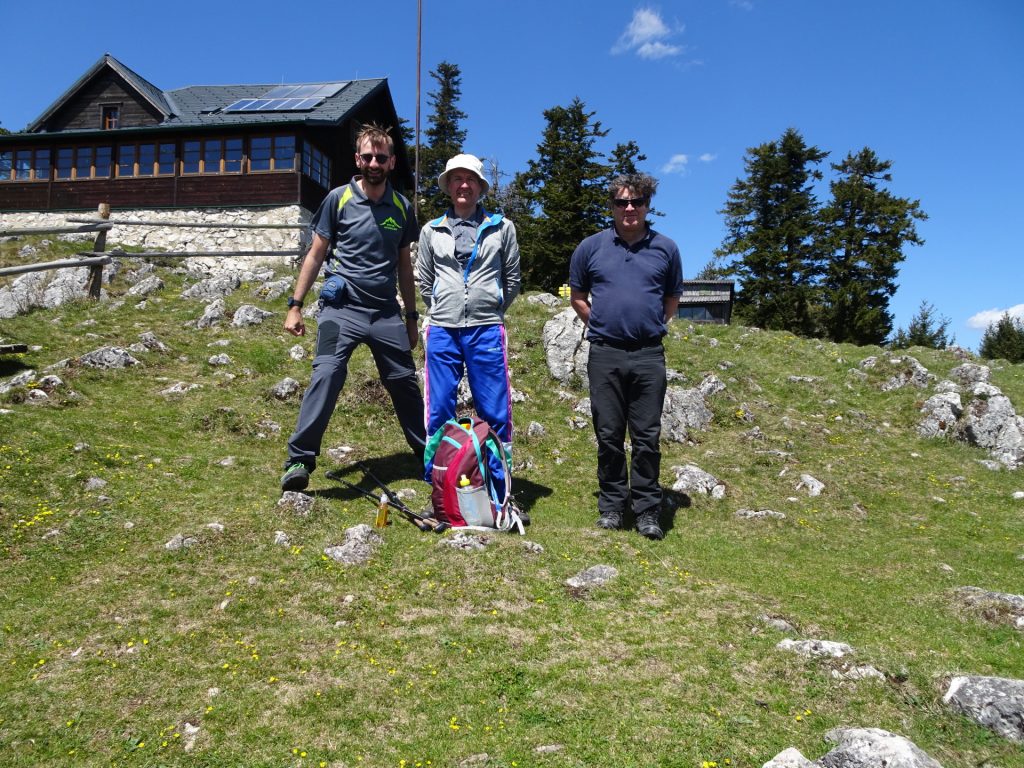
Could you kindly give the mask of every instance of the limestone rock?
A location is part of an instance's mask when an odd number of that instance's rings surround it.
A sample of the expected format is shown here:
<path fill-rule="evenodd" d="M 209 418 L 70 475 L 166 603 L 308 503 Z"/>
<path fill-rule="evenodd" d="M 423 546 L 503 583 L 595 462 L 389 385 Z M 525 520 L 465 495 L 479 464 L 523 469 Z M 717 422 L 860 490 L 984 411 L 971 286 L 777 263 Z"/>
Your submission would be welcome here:
<path fill-rule="evenodd" d="M 812 476 L 806 473 L 800 475 L 800 481 L 795 488 L 797 490 L 806 490 L 809 496 L 814 497 L 819 496 L 825 488 L 824 484 Z"/>
<path fill-rule="evenodd" d="M 137 365 L 141 363 L 125 349 L 113 346 L 105 346 L 87 353 L 80 358 L 78 362 L 87 367 L 101 369 L 119 369 Z"/>
<path fill-rule="evenodd" d="M 236 310 L 232 319 L 232 325 L 238 327 L 244 327 L 262 324 L 265 319 L 272 316 L 273 313 L 259 308 L 250 304 L 246 304 L 241 306 Z"/>
<path fill-rule="evenodd" d="M 271 390 L 271 395 L 277 399 L 282 400 L 287 400 L 299 391 L 300 385 L 298 381 L 290 377 L 286 377 L 274 385 Z"/>
<path fill-rule="evenodd" d="M 745 508 L 739 510 L 735 513 L 735 517 L 742 519 L 777 519 L 781 520 L 786 519 L 786 514 L 768 509 L 751 509 Z"/>
<path fill-rule="evenodd" d="M 210 328 L 220 323 L 224 316 L 226 308 L 223 298 L 216 298 L 205 307 L 203 314 L 195 323 L 197 328 L 202 329 Z"/>
<path fill-rule="evenodd" d="M 919 389 L 927 388 L 935 378 L 919 361 L 908 355 L 889 358 L 888 363 L 898 369 L 894 375 L 880 386 L 883 391 L 890 391 L 908 386 L 912 386 Z"/>
<path fill-rule="evenodd" d="M 853 648 L 845 643 L 815 639 L 793 640 L 787 638 L 778 643 L 776 649 L 790 651 L 806 657 L 825 657 L 840 658 L 854 652 Z"/>
<path fill-rule="evenodd" d="M 824 768 L 874 768 L 882 766 L 886 768 L 941 768 L 940 764 L 930 757 L 912 742 L 904 737 L 876 728 L 837 728 L 826 733 L 825 738 L 838 745 L 817 762 Z"/>
<path fill-rule="evenodd" d="M 693 464 L 689 464 L 681 466 L 673 466 L 672 470 L 675 474 L 676 478 L 671 487 L 673 491 L 687 493 L 696 493 L 704 495 L 710 495 L 720 498 L 724 496 L 725 486 L 714 476 Z M 715 496 L 716 490 L 720 488 L 719 496 Z"/>
<path fill-rule="evenodd" d="M 594 565 L 580 572 L 566 580 L 566 585 L 572 589 L 583 590 L 605 585 L 610 581 L 618 576 L 618 570 L 612 566 L 606 565 Z"/>
<path fill-rule="evenodd" d="M 313 506 L 314 499 L 310 495 L 294 491 L 284 491 L 277 504 L 278 507 L 290 507 L 298 516 L 308 516 Z"/>
<path fill-rule="evenodd" d="M 587 369 L 587 359 L 589 352 L 589 343 L 583 338 L 584 326 L 572 308 L 567 308 L 547 321 L 543 328 L 542 338 L 548 369 L 552 377 L 564 385 L 568 384 L 577 377 L 585 388 L 588 384 Z"/>
<path fill-rule="evenodd" d="M 942 701 L 1003 737 L 1015 742 L 1024 743 L 1024 680 L 977 676 L 959 676 L 952 680 Z"/>
<path fill-rule="evenodd" d="M 241 286 L 241 281 L 236 274 L 224 274 L 200 280 L 181 293 L 181 297 L 188 299 L 213 300 L 230 295 Z"/>
<path fill-rule="evenodd" d="M 816 764 L 810 761 L 800 752 L 796 748 L 790 747 L 777 755 L 771 760 L 764 764 L 761 768 L 817 768 Z"/>
<path fill-rule="evenodd" d="M 143 297 L 161 290 L 165 287 L 164 281 L 158 275 L 150 275 L 133 285 L 124 295 L 134 297 Z"/>
<path fill-rule="evenodd" d="M 171 349 L 165 344 L 159 340 L 152 331 L 144 332 L 139 335 L 140 341 L 143 348 L 149 351 L 153 351 L 163 353 L 170 353 Z"/>
<path fill-rule="evenodd" d="M 982 382 L 989 382 L 991 373 L 991 369 L 985 365 L 970 363 L 965 363 L 950 370 L 950 377 L 966 385 Z"/>
<path fill-rule="evenodd" d="M 539 304 L 551 308 L 556 308 L 563 305 L 564 300 L 552 294 L 546 293 L 537 293 L 526 296 L 526 301 L 532 304 Z"/>
<path fill-rule="evenodd" d="M 453 535 L 446 537 L 439 542 L 437 546 L 440 548 L 446 548 L 457 549 L 467 551 L 480 551 L 486 548 L 491 542 L 491 537 L 487 535 L 473 535 L 460 531 L 456 531 Z"/>
<path fill-rule="evenodd" d="M 918 433 L 923 437 L 934 437 L 948 435 L 953 433 L 962 410 L 962 405 L 960 395 L 954 392 L 935 394 L 925 402 L 920 411 L 925 416 L 918 426 Z"/>
<path fill-rule="evenodd" d="M 685 389 L 678 387 L 668 387 L 662 413 L 662 438 L 681 443 L 687 442 L 691 430 L 705 431 L 712 420 L 712 414 L 705 401 L 700 389 Z"/>
<path fill-rule="evenodd" d="M 337 562 L 348 565 L 362 565 L 368 562 L 384 542 L 383 537 L 367 524 L 359 524 L 345 531 L 345 542 L 338 546 L 329 547 L 324 550 L 325 554 Z"/>

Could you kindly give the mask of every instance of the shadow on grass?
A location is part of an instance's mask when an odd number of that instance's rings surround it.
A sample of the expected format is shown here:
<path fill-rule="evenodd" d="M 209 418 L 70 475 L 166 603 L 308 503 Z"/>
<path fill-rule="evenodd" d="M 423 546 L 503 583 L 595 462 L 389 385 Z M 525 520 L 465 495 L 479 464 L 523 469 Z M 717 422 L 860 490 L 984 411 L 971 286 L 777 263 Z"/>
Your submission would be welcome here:
<path fill-rule="evenodd" d="M 0 356 L 0 378 L 5 378 L 13 376 L 32 367 L 20 359 L 13 359 Z"/>
<path fill-rule="evenodd" d="M 401 481 L 405 483 L 410 476 L 420 478 L 422 471 L 421 465 L 412 454 L 404 452 L 353 463 L 345 467 L 332 469 L 331 474 L 348 482 L 375 496 L 379 496 L 381 490 L 375 479 L 393 490 L 392 484 Z M 539 499 L 549 496 L 554 492 L 551 488 L 516 476 L 513 480 L 513 491 L 516 503 L 523 509 L 529 511 Z M 322 490 L 313 491 L 313 495 L 345 501 L 369 497 L 359 491 L 325 475 L 325 479 L 333 485 Z M 430 484 L 416 482 L 416 491 L 424 491 L 429 498 Z"/>

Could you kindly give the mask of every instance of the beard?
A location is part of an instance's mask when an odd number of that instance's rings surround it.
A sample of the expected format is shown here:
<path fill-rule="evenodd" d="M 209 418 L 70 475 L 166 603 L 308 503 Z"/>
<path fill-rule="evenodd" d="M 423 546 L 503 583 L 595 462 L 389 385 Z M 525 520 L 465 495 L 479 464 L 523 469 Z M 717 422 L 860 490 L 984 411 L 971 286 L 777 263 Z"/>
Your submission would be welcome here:
<path fill-rule="evenodd" d="M 377 186 L 383 184 L 387 177 L 387 171 L 379 166 L 363 167 L 363 177 L 366 182 L 367 183 L 373 186 Z"/>

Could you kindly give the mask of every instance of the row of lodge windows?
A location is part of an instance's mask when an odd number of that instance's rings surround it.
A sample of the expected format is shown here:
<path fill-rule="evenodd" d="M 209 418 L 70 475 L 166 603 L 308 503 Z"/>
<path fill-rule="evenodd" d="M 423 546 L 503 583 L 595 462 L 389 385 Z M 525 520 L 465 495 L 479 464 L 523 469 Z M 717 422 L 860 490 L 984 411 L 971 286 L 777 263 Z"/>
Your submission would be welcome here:
<path fill-rule="evenodd" d="M 38 181 L 100 179 L 179 175 L 252 173 L 296 170 L 296 138 L 289 136 L 249 137 L 247 156 L 245 152 L 245 140 L 238 138 L 187 139 L 181 142 L 180 159 L 177 155 L 177 143 L 145 142 L 91 146 L 32 149 L 0 150 L 0 181 Z M 304 143 L 301 170 L 314 181 L 326 189 L 330 186 L 330 159 L 314 146 Z"/>

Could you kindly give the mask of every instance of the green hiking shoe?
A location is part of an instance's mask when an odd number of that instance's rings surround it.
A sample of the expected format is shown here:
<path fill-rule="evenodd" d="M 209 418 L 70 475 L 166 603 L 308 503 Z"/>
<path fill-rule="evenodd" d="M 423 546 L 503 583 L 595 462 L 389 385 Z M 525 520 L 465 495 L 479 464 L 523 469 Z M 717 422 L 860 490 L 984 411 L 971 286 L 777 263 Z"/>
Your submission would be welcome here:
<path fill-rule="evenodd" d="M 281 487 L 282 491 L 300 491 L 304 489 L 308 486 L 310 474 L 308 468 L 304 464 L 296 462 L 289 466 L 281 479 Z"/>

